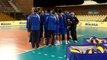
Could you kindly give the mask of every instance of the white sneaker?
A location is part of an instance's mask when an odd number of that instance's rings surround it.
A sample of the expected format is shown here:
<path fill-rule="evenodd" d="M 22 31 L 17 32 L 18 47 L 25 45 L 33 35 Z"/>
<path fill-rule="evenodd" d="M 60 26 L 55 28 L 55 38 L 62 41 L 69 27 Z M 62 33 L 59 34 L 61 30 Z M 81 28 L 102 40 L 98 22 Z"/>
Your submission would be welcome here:
<path fill-rule="evenodd" d="M 55 45 L 57 46 L 59 44 L 56 43 Z"/>
<path fill-rule="evenodd" d="M 62 44 L 62 41 L 60 41 L 60 44 Z"/>
<path fill-rule="evenodd" d="M 57 46 L 58 45 L 58 41 L 56 39 L 55 45 Z"/>
<path fill-rule="evenodd" d="M 74 43 L 77 43 L 79 41 L 74 41 Z"/>
<path fill-rule="evenodd" d="M 70 43 L 70 41 L 67 42 Z"/>
<path fill-rule="evenodd" d="M 60 43 L 61 42 L 57 41 L 57 44 L 60 45 Z"/>
<path fill-rule="evenodd" d="M 65 44 L 68 44 L 67 40 L 66 39 Z"/>

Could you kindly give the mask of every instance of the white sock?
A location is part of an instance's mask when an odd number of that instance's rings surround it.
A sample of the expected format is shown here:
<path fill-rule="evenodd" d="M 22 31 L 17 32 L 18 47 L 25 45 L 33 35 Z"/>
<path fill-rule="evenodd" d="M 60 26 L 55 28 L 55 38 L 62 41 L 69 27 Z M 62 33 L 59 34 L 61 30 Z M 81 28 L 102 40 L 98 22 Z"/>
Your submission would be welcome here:
<path fill-rule="evenodd" d="M 59 46 L 60 44 L 59 39 L 57 42 Z"/>
<path fill-rule="evenodd" d="M 70 41 L 67 42 L 70 43 Z"/>
<path fill-rule="evenodd" d="M 62 44 L 62 41 L 60 41 L 60 44 Z"/>
<path fill-rule="evenodd" d="M 58 45 L 58 40 L 56 40 L 55 45 Z"/>
<path fill-rule="evenodd" d="M 43 39 L 43 44 L 47 44 L 46 43 L 45 41 L 47 40 Z"/>
<path fill-rule="evenodd" d="M 65 40 L 65 43 L 68 44 L 67 40 Z"/>

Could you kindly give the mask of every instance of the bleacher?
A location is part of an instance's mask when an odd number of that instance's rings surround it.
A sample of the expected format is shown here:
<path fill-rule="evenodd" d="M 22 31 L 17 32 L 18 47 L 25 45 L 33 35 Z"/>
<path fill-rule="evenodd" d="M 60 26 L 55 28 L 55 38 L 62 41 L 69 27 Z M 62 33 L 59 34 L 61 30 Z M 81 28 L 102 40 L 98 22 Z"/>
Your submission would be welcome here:
<path fill-rule="evenodd" d="M 7 12 L 11 12 L 15 11 L 13 7 L 10 5 L 8 1 L 10 0 L 0 0 L 0 4 L 4 9 L 1 11 Z"/>
<path fill-rule="evenodd" d="M 76 15 L 79 20 L 82 21 L 91 21 L 98 22 L 102 22 L 106 19 L 107 15 Z"/>
<path fill-rule="evenodd" d="M 16 20 L 11 17 L 5 14 L 0 12 L 0 21 L 14 21 Z"/>

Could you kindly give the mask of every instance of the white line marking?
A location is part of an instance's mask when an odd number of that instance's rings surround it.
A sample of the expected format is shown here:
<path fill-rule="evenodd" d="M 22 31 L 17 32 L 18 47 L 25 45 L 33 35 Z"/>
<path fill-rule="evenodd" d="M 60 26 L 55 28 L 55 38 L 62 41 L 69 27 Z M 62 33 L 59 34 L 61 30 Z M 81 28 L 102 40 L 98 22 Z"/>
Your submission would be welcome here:
<path fill-rule="evenodd" d="M 59 57 L 57 58 L 62 59 L 64 57 Z"/>
<path fill-rule="evenodd" d="M 38 54 L 43 54 L 39 52 Z"/>
<path fill-rule="evenodd" d="M 44 54 L 46 56 L 49 54 Z"/>
<path fill-rule="evenodd" d="M 32 51 L 32 53 L 35 53 L 35 51 Z"/>
<path fill-rule="evenodd" d="M 24 52 L 16 54 L 18 55 L 23 54 L 34 50 L 38 50 L 36 49 L 30 49 L 32 50 L 28 50 Z M 44 46 L 39 49 L 44 48 L 46 48 Z"/>
<path fill-rule="evenodd" d="M 66 57 L 66 55 L 63 56 Z"/>
<path fill-rule="evenodd" d="M 55 55 L 51 55 L 51 57 L 55 57 Z"/>

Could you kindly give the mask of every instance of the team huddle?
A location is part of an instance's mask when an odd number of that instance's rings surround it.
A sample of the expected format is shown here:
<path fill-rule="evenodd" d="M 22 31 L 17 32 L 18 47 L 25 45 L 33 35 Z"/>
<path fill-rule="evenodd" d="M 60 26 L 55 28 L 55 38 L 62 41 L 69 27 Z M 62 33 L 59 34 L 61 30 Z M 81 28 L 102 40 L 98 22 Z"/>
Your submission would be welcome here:
<path fill-rule="evenodd" d="M 39 45 L 41 41 L 42 36 L 43 38 L 43 33 L 44 31 L 45 45 L 47 46 L 49 45 L 49 41 L 52 40 L 51 45 L 61 45 L 62 43 L 62 41 L 66 43 L 65 44 L 71 43 L 70 42 L 70 36 L 72 36 L 72 40 L 75 42 L 77 42 L 77 40 L 76 27 L 79 22 L 77 18 L 75 16 L 74 12 L 71 12 L 71 13 L 67 11 L 63 12 L 65 11 L 62 11 L 62 9 L 57 9 L 49 10 L 49 9 L 42 11 L 44 10 L 39 10 L 38 8 L 34 8 L 33 7 L 32 12 L 27 18 L 27 23 L 26 27 L 28 32 L 29 32 L 29 37 L 30 37 L 29 41 L 31 42 L 32 48 L 35 48 L 36 45 L 36 48 L 39 48 Z"/>

